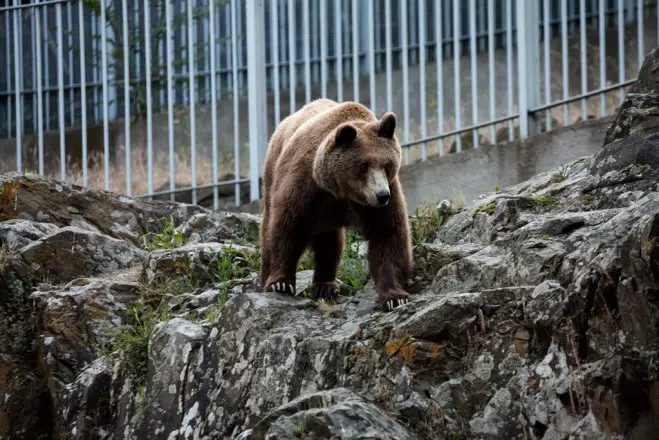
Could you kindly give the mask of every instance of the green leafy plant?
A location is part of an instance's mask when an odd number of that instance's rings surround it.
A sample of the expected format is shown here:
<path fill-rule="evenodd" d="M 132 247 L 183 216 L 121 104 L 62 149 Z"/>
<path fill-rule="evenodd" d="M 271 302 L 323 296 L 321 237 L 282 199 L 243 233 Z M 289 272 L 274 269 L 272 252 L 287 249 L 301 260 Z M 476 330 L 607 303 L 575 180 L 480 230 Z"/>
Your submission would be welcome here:
<path fill-rule="evenodd" d="M 170 249 L 182 246 L 184 243 L 183 233 L 175 228 L 172 217 L 168 219 L 164 219 L 164 227 L 160 233 L 148 233 L 143 235 L 144 247 L 149 251 L 164 249 Z"/>
<path fill-rule="evenodd" d="M 490 215 L 495 211 L 496 207 L 496 201 L 495 201 L 479 206 L 475 211 L 475 213 L 478 213 L 482 212 L 487 214 Z"/>
<path fill-rule="evenodd" d="M 359 255 L 358 245 L 363 240 L 363 236 L 354 230 L 347 229 L 345 235 L 345 243 L 344 250 L 338 270 L 337 276 L 343 284 L 342 289 L 345 294 L 351 295 L 362 289 L 366 284 L 368 277 L 368 266 L 366 260 Z"/>
<path fill-rule="evenodd" d="M 547 207 L 553 205 L 558 200 L 554 196 L 547 194 L 548 195 L 543 195 L 535 197 L 534 202 L 535 206 L 540 207 Z"/>

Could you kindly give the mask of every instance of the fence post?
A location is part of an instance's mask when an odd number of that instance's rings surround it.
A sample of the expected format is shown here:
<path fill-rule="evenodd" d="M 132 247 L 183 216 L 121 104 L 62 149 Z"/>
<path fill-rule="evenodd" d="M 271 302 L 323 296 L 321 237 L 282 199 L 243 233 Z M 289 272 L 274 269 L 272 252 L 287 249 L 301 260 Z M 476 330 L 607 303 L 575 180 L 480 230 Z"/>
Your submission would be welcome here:
<path fill-rule="evenodd" d="M 529 109 L 536 107 L 540 104 L 539 33 L 539 0 L 516 0 L 517 41 L 518 59 L 520 134 L 522 139 L 538 132 L 538 118 L 536 114 L 530 113 Z"/>
<path fill-rule="evenodd" d="M 248 98 L 249 142 L 249 166 L 250 188 L 250 202 L 260 199 L 259 188 L 259 177 L 263 162 L 267 145 L 267 121 L 265 67 L 265 0 L 246 0 L 246 15 Z"/>

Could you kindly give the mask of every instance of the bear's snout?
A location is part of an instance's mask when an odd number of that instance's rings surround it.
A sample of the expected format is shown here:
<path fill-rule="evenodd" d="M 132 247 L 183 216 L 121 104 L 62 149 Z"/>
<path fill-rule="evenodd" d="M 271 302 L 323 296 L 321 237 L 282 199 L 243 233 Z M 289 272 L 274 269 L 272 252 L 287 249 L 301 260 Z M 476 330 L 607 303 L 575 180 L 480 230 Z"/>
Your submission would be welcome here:
<path fill-rule="evenodd" d="M 390 193 L 387 189 L 387 191 L 382 191 L 378 193 L 376 195 L 378 203 L 382 206 L 385 206 L 388 202 L 390 198 Z"/>
<path fill-rule="evenodd" d="M 390 190 L 386 174 L 382 170 L 370 169 L 368 175 L 368 189 L 365 194 L 370 205 L 377 207 L 385 206 L 390 201 Z"/>

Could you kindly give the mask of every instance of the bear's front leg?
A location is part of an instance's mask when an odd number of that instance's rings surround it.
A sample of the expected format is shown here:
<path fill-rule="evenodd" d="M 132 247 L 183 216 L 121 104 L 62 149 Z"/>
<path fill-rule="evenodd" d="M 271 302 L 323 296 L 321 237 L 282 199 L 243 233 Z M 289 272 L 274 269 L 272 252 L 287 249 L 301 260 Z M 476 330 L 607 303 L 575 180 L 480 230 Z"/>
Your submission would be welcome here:
<path fill-rule="evenodd" d="M 344 246 L 344 234 L 343 227 L 339 230 L 321 233 L 314 235 L 311 240 L 315 264 L 312 286 L 312 297 L 315 299 L 319 298 L 329 300 L 336 298 L 339 294 L 340 289 L 336 279 L 337 270 L 340 261 Z"/>
<path fill-rule="evenodd" d="M 268 255 L 269 273 L 263 289 L 267 292 L 271 291 L 296 295 L 296 269 L 299 259 L 308 243 L 309 237 L 307 233 L 294 223 L 289 221 L 273 221 L 269 226 L 268 234 L 269 238 Z M 273 216 L 273 220 L 278 217 Z"/>
<path fill-rule="evenodd" d="M 395 184 L 391 186 L 391 202 L 385 207 L 372 210 L 366 221 L 365 226 L 366 237 L 369 243 L 368 255 L 369 263 L 369 270 L 373 279 L 378 296 L 378 305 L 389 311 L 400 305 L 405 304 L 409 301 L 409 294 L 404 290 L 412 270 L 412 259 L 410 235 L 405 203 L 402 198 L 399 186 Z"/>

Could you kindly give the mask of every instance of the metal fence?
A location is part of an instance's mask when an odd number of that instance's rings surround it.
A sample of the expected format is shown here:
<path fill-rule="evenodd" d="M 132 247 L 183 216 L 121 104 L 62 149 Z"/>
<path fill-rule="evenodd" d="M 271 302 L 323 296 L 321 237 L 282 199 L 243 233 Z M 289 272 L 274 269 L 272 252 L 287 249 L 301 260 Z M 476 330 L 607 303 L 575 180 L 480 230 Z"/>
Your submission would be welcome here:
<path fill-rule="evenodd" d="M 613 112 L 634 80 L 643 57 L 659 40 L 659 11 L 655 0 L 70 0 L 0 1 L 0 132 L 0 172 L 12 169 L 50 175 L 62 180 L 138 196 L 180 198 L 193 203 L 236 205 L 259 198 L 259 180 L 268 138 L 280 120 L 314 98 L 361 101 L 379 115 L 387 109 L 397 112 L 405 164 L 519 137 Z"/>

